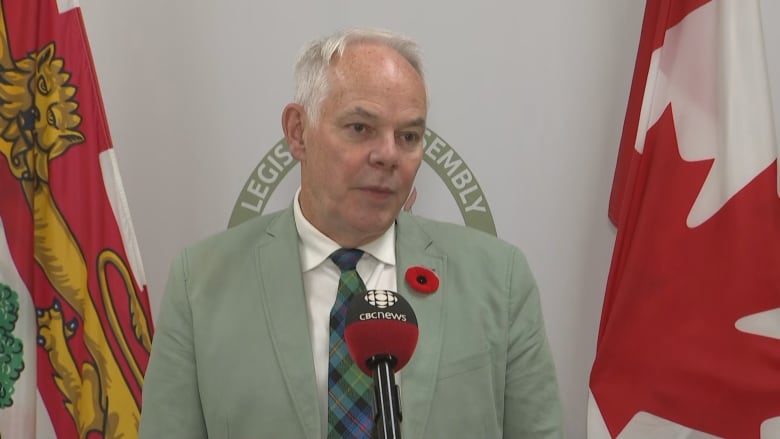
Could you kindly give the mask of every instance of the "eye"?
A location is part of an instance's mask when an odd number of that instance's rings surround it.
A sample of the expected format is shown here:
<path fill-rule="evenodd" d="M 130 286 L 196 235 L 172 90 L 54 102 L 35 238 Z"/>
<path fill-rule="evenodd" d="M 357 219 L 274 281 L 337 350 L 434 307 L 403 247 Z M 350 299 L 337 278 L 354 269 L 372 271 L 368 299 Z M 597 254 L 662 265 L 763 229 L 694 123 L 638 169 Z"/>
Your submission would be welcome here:
<path fill-rule="evenodd" d="M 419 133 L 413 132 L 405 132 L 400 134 L 399 139 L 401 143 L 412 146 L 416 146 L 420 141 L 421 137 Z"/>
<path fill-rule="evenodd" d="M 37 85 L 38 91 L 42 94 L 47 95 L 49 94 L 49 90 L 48 85 L 45 78 L 42 76 L 38 78 Z"/>
<path fill-rule="evenodd" d="M 47 123 L 51 126 L 57 128 L 57 122 L 56 117 L 52 109 L 48 109 L 47 112 Z"/>
<path fill-rule="evenodd" d="M 419 136 L 415 133 L 404 133 L 402 136 L 403 140 L 408 143 L 412 143 L 416 142 L 419 138 Z"/>
<path fill-rule="evenodd" d="M 353 131 L 357 133 L 361 133 L 365 132 L 367 128 L 364 124 L 358 123 L 354 123 L 350 125 L 350 126 Z"/>

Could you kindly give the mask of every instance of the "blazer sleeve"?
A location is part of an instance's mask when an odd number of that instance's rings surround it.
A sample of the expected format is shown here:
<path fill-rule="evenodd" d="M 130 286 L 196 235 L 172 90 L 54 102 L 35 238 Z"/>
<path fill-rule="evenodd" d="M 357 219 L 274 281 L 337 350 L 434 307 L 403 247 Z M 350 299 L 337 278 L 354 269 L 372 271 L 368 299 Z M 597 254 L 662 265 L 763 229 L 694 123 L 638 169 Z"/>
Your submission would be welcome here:
<path fill-rule="evenodd" d="M 545 331 L 538 289 L 526 259 L 516 247 L 513 254 L 513 267 L 510 275 L 508 328 L 504 425 L 504 439 L 556 439 L 563 438 L 563 420 L 555 369 Z"/>
<path fill-rule="evenodd" d="M 161 438 L 176 439 L 204 439 L 208 438 L 203 415 L 197 382 L 191 307 L 187 290 L 187 252 L 182 252 L 173 260 L 162 302 L 149 363 L 147 368 L 142 395 L 142 410 L 139 433 L 139 439 L 157 439 Z"/>

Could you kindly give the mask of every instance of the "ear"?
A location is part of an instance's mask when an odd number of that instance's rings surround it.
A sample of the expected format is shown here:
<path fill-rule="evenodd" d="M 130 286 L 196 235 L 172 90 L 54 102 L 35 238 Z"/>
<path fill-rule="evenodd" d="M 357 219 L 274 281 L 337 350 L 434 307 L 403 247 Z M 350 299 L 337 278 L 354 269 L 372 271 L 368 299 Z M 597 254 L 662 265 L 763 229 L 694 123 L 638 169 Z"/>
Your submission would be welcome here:
<path fill-rule="evenodd" d="M 307 121 L 305 110 L 301 105 L 295 103 L 291 103 L 284 107 L 282 115 L 282 126 L 285 138 L 291 153 L 296 160 L 302 160 L 305 154 L 304 136 L 305 126 Z"/>

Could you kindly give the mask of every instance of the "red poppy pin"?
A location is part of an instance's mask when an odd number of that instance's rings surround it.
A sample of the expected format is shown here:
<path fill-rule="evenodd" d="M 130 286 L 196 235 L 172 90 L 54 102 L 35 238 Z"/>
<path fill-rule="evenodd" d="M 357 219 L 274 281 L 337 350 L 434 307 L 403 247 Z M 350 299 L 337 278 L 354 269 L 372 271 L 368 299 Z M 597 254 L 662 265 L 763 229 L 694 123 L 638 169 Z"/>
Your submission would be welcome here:
<path fill-rule="evenodd" d="M 437 290 L 439 285 L 439 280 L 436 274 L 430 269 L 420 266 L 411 266 L 406 270 L 405 277 L 406 281 L 412 289 L 420 293 L 431 294 Z"/>

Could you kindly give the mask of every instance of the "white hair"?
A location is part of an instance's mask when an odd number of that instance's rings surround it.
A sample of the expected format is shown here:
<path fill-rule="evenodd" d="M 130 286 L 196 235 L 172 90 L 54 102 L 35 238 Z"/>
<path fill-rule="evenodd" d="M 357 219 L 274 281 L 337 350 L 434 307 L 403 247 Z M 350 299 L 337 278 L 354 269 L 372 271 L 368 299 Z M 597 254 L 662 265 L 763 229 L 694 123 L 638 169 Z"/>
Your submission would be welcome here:
<path fill-rule="evenodd" d="M 303 106 L 310 120 L 315 123 L 318 118 L 321 105 L 329 90 L 328 69 L 332 60 L 337 56 L 341 56 L 347 47 L 356 43 L 373 43 L 382 45 L 393 49 L 409 62 L 419 75 L 423 77 L 421 54 L 418 44 L 410 38 L 384 30 L 369 28 L 354 28 L 341 31 L 329 36 L 313 41 L 305 46 L 295 66 L 295 77 L 296 85 L 295 102 Z"/>

